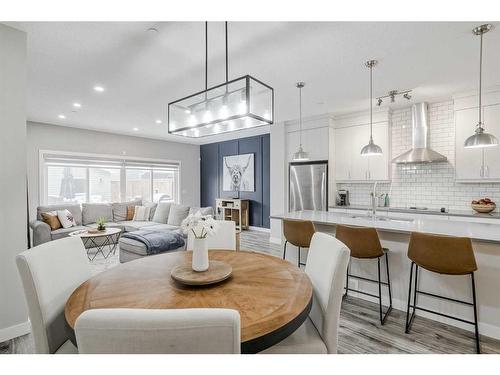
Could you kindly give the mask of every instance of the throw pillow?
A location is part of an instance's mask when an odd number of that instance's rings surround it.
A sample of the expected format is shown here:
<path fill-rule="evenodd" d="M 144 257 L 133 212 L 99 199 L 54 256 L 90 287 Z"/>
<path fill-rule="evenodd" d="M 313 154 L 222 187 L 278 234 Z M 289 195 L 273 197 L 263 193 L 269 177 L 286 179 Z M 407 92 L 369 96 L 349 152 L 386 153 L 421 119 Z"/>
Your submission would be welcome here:
<path fill-rule="evenodd" d="M 57 211 L 53 211 L 49 212 L 45 212 L 41 213 L 41 214 L 43 221 L 49 225 L 52 231 L 55 230 L 59 229 L 62 227 L 57 215 Z"/>
<path fill-rule="evenodd" d="M 152 221 L 159 223 L 167 224 L 171 205 L 171 203 L 167 203 L 166 202 L 162 203 L 158 203 L 158 205 L 156 208 Z"/>
<path fill-rule="evenodd" d="M 125 220 L 128 221 L 132 221 L 134 217 L 135 213 L 135 206 L 127 206 L 127 208 Z"/>
<path fill-rule="evenodd" d="M 150 210 L 151 208 L 150 207 L 140 206 L 135 206 L 135 213 L 133 219 L 135 221 L 149 221 Z"/>
<path fill-rule="evenodd" d="M 133 213 L 130 219 L 127 219 L 127 209 L 129 206 L 142 205 L 142 200 L 135 200 L 133 201 L 124 202 L 116 203 L 112 203 L 113 218 L 113 222 L 118 222 L 127 220 L 132 220 L 133 216 Z"/>
<path fill-rule="evenodd" d="M 144 202 L 143 205 L 150 208 L 150 211 L 149 218 L 146 220 L 150 221 L 152 220 L 154 215 L 157 208 L 157 203 L 148 202 Z"/>
<path fill-rule="evenodd" d="M 63 228 L 69 228 L 77 225 L 75 219 L 70 211 L 66 209 L 67 210 L 61 210 L 57 211 L 57 216 Z"/>
<path fill-rule="evenodd" d="M 170 208 L 167 224 L 176 226 L 180 226 L 183 220 L 188 216 L 189 212 L 189 207 L 176 204 L 172 204 Z"/>

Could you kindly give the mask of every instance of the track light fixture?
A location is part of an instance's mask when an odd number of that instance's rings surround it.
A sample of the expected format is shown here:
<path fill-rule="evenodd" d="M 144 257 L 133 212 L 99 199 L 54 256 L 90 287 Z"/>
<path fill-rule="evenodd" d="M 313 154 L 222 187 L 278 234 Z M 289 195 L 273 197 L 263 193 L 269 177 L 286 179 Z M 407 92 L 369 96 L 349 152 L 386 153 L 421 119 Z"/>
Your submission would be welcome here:
<path fill-rule="evenodd" d="M 388 92 L 388 94 L 383 96 L 377 97 L 377 106 L 381 106 L 382 102 L 383 104 L 383 99 L 388 98 L 390 99 L 390 103 L 395 103 L 397 96 L 401 96 L 407 100 L 411 100 L 412 96 L 409 94 L 413 91 L 411 90 L 400 90 L 402 91 L 396 90 L 392 90 Z"/>

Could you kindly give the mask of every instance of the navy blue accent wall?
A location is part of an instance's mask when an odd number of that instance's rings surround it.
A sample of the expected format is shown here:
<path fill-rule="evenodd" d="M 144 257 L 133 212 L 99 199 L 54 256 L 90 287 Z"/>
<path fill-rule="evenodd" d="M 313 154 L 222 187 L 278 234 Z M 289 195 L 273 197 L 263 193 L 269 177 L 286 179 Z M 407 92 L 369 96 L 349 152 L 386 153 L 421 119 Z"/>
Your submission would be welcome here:
<path fill-rule="evenodd" d="M 249 219 L 251 226 L 270 228 L 270 222 L 270 134 L 266 134 L 259 136 L 251 137 L 217 143 L 208 144 L 200 146 L 201 196 L 201 206 L 215 206 L 216 197 L 248 199 L 250 204 Z M 254 153 L 255 181 L 255 192 L 224 192 L 222 187 L 223 165 L 223 157 L 232 155 Z"/>

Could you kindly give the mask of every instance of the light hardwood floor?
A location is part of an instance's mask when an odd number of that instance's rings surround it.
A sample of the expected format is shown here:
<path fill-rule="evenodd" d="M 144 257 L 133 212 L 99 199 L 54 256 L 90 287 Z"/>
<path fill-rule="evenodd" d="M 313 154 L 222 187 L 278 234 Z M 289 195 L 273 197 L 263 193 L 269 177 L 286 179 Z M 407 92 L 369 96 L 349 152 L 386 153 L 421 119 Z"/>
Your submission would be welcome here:
<path fill-rule="evenodd" d="M 405 312 L 393 309 L 384 326 L 380 325 L 378 318 L 378 305 L 352 297 L 347 297 L 342 304 L 339 335 L 339 353 L 346 354 L 359 354 L 370 353 L 374 354 L 395 353 L 414 353 L 418 354 L 431 353 L 451 353 L 455 354 L 468 353 L 475 353 L 473 333 L 455 327 L 417 316 L 414 321 L 411 334 L 404 334 Z M 240 240 L 240 246 L 242 250 L 253 250 L 267 253 L 281 257 L 282 251 L 280 245 L 270 243 L 268 233 L 258 231 L 243 231 Z M 34 347 L 31 335 L 26 335 L 6 343 L 0 343 L 0 353 L 34 353 Z M 481 341 L 482 353 L 500 353 L 500 341 L 482 336 Z M 97 258 L 93 263 L 94 273 L 98 273 L 118 264 L 118 253 L 106 261 Z M 293 257 L 293 250 L 289 251 Z"/>

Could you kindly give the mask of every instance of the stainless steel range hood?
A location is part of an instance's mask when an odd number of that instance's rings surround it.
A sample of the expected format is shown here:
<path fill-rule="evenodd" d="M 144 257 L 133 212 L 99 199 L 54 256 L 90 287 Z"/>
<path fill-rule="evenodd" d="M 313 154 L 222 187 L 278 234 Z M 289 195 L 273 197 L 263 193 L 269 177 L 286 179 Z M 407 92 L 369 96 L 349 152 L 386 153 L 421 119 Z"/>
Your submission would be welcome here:
<path fill-rule="evenodd" d="M 401 164 L 414 163 L 444 162 L 448 159 L 443 155 L 433 150 L 428 147 L 429 129 L 428 118 L 427 103 L 420 103 L 412 105 L 412 148 L 392 160 L 393 163 Z"/>

